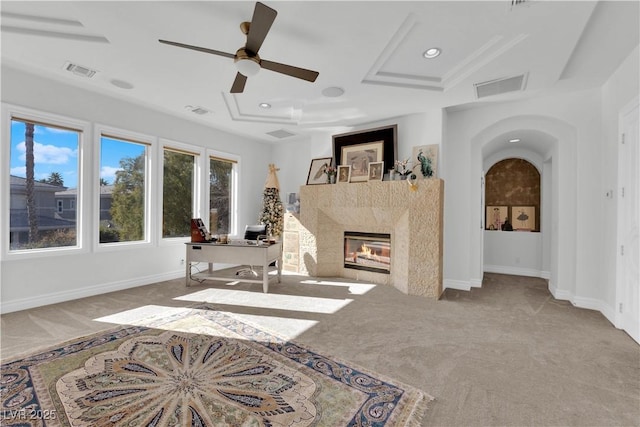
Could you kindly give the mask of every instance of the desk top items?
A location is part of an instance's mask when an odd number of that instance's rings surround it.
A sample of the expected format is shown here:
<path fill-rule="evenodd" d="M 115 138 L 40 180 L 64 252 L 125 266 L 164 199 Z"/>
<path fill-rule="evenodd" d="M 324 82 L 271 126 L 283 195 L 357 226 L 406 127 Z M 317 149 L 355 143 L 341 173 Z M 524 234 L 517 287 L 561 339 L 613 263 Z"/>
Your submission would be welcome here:
<path fill-rule="evenodd" d="M 191 221 L 191 242 L 207 242 L 212 240 L 211 236 L 203 222 L 201 218 L 192 218 Z"/>

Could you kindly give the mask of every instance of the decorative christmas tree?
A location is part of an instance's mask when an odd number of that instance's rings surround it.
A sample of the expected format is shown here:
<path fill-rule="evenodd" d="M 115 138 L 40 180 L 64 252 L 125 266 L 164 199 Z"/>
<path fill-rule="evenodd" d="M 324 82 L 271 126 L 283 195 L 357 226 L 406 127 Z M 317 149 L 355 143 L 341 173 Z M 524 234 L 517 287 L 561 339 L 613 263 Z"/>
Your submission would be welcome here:
<path fill-rule="evenodd" d="M 279 194 L 279 184 L 276 172 L 278 171 L 274 164 L 269 164 L 269 173 L 265 185 L 263 196 L 263 208 L 259 216 L 260 223 L 265 224 L 268 237 L 276 237 L 281 235 L 283 230 L 283 221 L 284 209 Z"/>

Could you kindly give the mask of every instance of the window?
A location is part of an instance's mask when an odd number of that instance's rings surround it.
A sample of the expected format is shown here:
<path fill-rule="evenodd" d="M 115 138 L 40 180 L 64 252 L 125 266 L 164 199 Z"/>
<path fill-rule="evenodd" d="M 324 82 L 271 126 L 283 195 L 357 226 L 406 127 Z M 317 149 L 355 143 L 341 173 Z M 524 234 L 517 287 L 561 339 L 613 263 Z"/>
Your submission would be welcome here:
<path fill-rule="evenodd" d="M 236 161 L 215 157 L 211 157 L 209 164 L 210 230 L 212 234 L 232 234 L 233 218 L 233 214 L 235 209 L 233 193 Z"/>
<path fill-rule="evenodd" d="M 125 242 L 142 241 L 146 239 L 146 205 L 147 158 L 148 144 L 110 136 L 102 135 L 100 146 L 100 243 Z"/>
<path fill-rule="evenodd" d="M 75 209 L 71 209 L 61 216 L 63 199 L 59 201 L 59 196 L 75 202 L 78 196 L 79 162 L 78 155 L 82 133 L 80 130 L 19 118 L 11 117 L 10 176 L 10 204 L 9 245 L 10 251 L 78 246 L 78 230 Z"/>
<path fill-rule="evenodd" d="M 195 175 L 198 155 L 165 147 L 163 157 L 163 208 L 162 237 L 166 238 L 190 236 L 190 221 L 194 216 L 194 199 Z"/>

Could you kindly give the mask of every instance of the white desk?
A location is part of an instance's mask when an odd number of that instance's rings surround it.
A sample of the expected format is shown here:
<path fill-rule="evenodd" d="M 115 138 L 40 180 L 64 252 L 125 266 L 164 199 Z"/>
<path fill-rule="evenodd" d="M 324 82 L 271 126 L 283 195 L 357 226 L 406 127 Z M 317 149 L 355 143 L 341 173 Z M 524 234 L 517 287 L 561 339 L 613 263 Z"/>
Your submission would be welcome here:
<path fill-rule="evenodd" d="M 282 252 L 282 241 L 270 245 L 266 244 L 255 245 L 241 241 L 227 244 L 207 243 L 198 243 L 190 242 L 186 243 L 186 286 L 190 286 L 192 276 L 199 279 L 207 279 L 227 281 L 240 281 L 254 283 L 263 283 L 263 292 L 268 293 L 269 277 L 269 265 L 275 261 L 277 265 L 277 279 L 279 284 L 281 280 Z M 213 262 L 218 263 L 239 264 L 245 266 L 262 266 L 262 279 L 252 279 L 241 276 L 227 277 L 213 275 Z M 208 262 L 208 272 L 191 275 L 191 266 L 192 262 Z"/>

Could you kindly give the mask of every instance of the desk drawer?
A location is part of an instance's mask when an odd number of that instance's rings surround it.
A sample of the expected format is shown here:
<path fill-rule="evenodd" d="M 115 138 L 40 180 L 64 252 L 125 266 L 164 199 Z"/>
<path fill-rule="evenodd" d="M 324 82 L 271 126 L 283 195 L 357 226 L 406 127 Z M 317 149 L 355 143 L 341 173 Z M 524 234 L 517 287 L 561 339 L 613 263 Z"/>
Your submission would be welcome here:
<path fill-rule="evenodd" d="M 190 246 L 187 246 L 187 259 L 192 262 L 213 262 L 212 255 L 209 250 L 201 245 L 194 245 Z"/>

